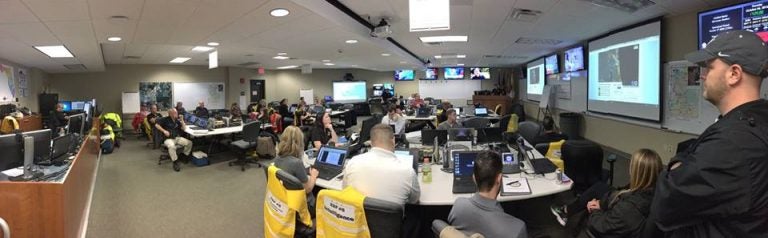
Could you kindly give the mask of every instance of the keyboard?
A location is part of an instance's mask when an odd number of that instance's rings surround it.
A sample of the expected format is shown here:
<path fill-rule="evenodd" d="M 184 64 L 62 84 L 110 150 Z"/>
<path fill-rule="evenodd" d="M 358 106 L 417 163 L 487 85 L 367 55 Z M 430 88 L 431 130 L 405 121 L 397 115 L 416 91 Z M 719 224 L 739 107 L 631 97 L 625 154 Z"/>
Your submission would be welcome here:
<path fill-rule="evenodd" d="M 339 170 L 335 170 L 322 167 L 316 167 L 319 173 L 318 174 L 318 178 L 324 179 L 325 180 L 329 180 L 339 175 L 342 172 Z"/>

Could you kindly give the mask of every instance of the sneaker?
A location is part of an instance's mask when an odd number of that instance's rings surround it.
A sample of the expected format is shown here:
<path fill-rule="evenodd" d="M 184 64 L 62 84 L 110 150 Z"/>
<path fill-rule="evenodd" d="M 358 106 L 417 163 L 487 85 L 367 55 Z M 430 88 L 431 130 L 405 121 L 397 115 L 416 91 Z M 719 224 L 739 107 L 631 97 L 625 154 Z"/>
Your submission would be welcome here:
<path fill-rule="evenodd" d="M 181 171 L 180 170 L 180 166 L 178 162 L 179 161 L 173 161 L 173 170 L 177 172 Z"/>
<path fill-rule="evenodd" d="M 567 217 L 564 206 L 554 206 L 554 205 L 550 207 L 551 212 L 554 214 L 558 222 L 564 227 L 567 221 Z"/>

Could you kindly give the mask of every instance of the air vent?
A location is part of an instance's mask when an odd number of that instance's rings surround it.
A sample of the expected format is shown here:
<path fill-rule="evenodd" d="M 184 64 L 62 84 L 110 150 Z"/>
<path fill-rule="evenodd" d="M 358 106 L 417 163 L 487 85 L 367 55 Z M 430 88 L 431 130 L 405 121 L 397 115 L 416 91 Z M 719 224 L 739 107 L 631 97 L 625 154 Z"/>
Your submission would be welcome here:
<path fill-rule="evenodd" d="M 514 8 L 511 13 L 509 18 L 513 21 L 528 22 L 533 22 L 537 21 L 542 13 L 542 11 L 527 9 Z"/>
<path fill-rule="evenodd" d="M 62 65 L 69 70 L 78 70 L 82 71 L 87 69 L 86 68 L 83 64 L 64 64 L 66 65 Z"/>
<path fill-rule="evenodd" d="M 547 39 L 537 38 L 521 37 L 516 40 L 515 43 L 519 44 L 540 45 L 550 45 L 554 46 L 559 44 L 563 42 L 561 40 Z"/>
<path fill-rule="evenodd" d="M 655 5 L 655 2 L 648 0 L 581 0 L 598 6 L 611 8 L 630 13 L 633 13 L 639 10 L 650 6 Z"/>
<path fill-rule="evenodd" d="M 259 65 L 261 63 L 257 62 L 247 62 L 243 63 L 237 65 L 239 66 L 247 67 Z"/>
<path fill-rule="evenodd" d="M 123 56 L 123 59 L 141 59 L 141 57 L 139 56 Z"/>

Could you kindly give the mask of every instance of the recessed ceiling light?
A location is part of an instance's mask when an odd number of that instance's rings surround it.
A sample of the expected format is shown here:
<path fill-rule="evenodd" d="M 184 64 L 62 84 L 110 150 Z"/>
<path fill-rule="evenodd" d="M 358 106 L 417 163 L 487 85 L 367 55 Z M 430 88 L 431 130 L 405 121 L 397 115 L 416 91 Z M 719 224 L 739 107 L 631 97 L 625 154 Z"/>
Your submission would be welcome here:
<path fill-rule="evenodd" d="M 287 55 L 287 53 L 281 52 L 277 53 L 278 56 L 283 56 Z"/>
<path fill-rule="evenodd" d="M 197 46 L 193 48 L 192 51 L 202 52 L 206 52 L 214 49 L 213 47 L 203 46 Z"/>
<path fill-rule="evenodd" d="M 456 55 L 456 58 L 466 58 L 466 55 L 458 54 L 460 55 Z"/>
<path fill-rule="evenodd" d="M 390 56 L 390 54 L 388 53 L 383 53 L 380 55 L 385 56 Z"/>
<path fill-rule="evenodd" d="M 122 38 L 120 37 L 108 37 L 107 40 L 113 42 L 117 42 L 122 40 Z"/>
<path fill-rule="evenodd" d="M 463 66 L 466 65 L 462 63 L 458 63 L 457 66 Z"/>
<path fill-rule="evenodd" d="M 345 43 L 352 44 L 358 43 L 358 41 L 353 39 L 349 40 L 346 40 Z"/>
<path fill-rule="evenodd" d="M 296 68 L 299 66 L 295 65 L 288 65 L 290 66 L 285 66 L 277 67 L 277 69 L 289 69 Z"/>
<path fill-rule="evenodd" d="M 286 56 L 276 56 L 274 57 L 273 58 L 273 59 L 284 60 L 290 59 L 290 57 Z"/>
<path fill-rule="evenodd" d="M 290 12 L 286 9 L 282 8 L 277 8 L 270 11 L 270 15 L 274 16 L 275 17 L 281 17 L 289 15 Z"/>
<path fill-rule="evenodd" d="M 330 63 L 324 63 L 324 65 L 329 66 L 333 66 L 336 64 Z"/>
<path fill-rule="evenodd" d="M 420 37 L 419 39 L 424 43 L 448 42 L 467 42 L 468 40 L 468 36 L 433 36 L 429 37 Z"/>
<path fill-rule="evenodd" d="M 177 57 L 170 61 L 170 63 L 174 63 L 178 64 L 183 63 L 191 59 L 192 58 L 186 57 Z"/>
<path fill-rule="evenodd" d="M 221 45 L 217 42 L 208 42 L 207 45 L 210 46 L 218 46 Z"/>
<path fill-rule="evenodd" d="M 47 55 L 52 58 L 70 58 L 74 57 L 72 54 L 65 46 L 61 45 L 58 45 L 54 46 L 35 46 L 36 49 Z"/>
<path fill-rule="evenodd" d="M 434 58 L 437 59 L 441 59 L 442 57 L 442 55 L 435 55 Z"/>
<path fill-rule="evenodd" d="M 326 59 L 324 60 L 321 61 L 323 62 L 330 62 L 330 60 Z"/>

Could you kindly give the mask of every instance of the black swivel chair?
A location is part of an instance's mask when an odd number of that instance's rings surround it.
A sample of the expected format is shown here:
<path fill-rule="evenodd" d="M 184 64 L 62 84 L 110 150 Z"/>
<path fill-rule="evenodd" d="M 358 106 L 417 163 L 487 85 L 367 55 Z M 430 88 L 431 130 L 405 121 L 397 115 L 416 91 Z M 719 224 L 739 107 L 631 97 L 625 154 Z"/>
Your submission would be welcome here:
<path fill-rule="evenodd" d="M 158 160 L 157 164 L 161 166 L 162 162 L 168 160 L 169 162 L 171 158 L 169 152 L 169 148 L 164 144 L 165 138 L 156 127 L 152 127 L 152 134 L 154 138 L 152 141 L 153 145 L 153 148 L 161 148 L 161 154 Z M 181 154 L 183 147 L 183 146 L 176 144 L 174 149 L 176 150 L 176 154 L 179 155 Z"/>
<path fill-rule="evenodd" d="M 403 206 L 391 202 L 369 197 L 366 197 L 363 204 L 365 214 L 371 236 L 371 237 L 394 238 L 401 237 L 402 233 L 403 218 L 404 214 Z"/>
<path fill-rule="evenodd" d="M 573 191 L 579 194 L 587 189 L 593 184 L 603 180 L 603 170 L 602 166 L 603 160 L 603 149 L 596 143 L 586 140 L 567 140 L 562 147 L 562 158 L 565 168 L 565 172 L 572 180 L 574 182 Z"/>
<path fill-rule="evenodd" d="M 535 137 L 542 134 L 543 132 L 542 127 L 541 125 L 534 122 L 531 122 L 527 121 L 525 122 L 520 122 L 518 126 L 518 134 L 520 134 L 524 139 L 528 141 L 532 141 Z"/>
<path fill-rule="evenodd" d="M 229 166 L 237 165 L 241 165 L 241 171 L 245 171 L 246 167 L 247 167 L 252 163 L 257 165 L 257 167 L 261 167 L 261 164 L 258 164 L 257 161 L 248 158 L 247 153 L 249 151 L 256 148 L 260 132 L 260 122 L 251 122 L 243 125 L 243 139 L 235 141 L 230 144 L 232 147 L 236 149 L 239 153 L 237 160 L 229 162 Z"/>
<path fill-rule="evenodd" d="M 499 125 L 500 129 L 501 127 L 503 131 L 506 131 L 508 127 L 510 121 L 511 115 L 511 113 L 500 118 Z"/>

